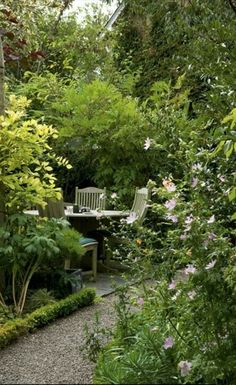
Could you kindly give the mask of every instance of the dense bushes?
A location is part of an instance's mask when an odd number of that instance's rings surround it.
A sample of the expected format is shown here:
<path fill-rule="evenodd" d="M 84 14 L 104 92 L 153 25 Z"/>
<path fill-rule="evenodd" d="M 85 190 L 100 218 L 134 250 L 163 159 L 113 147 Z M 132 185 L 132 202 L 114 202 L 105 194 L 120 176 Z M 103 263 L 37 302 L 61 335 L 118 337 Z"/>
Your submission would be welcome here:
<path fill-rule="evenodd" d="M 27 316 L 23 319 L 15 319 L 7 322 L 2 326 L 0 328 L 0 348 L 2 348 L 9 344 L 12 341 L 16 339 L 21 335 L 34 330 L 48 324 L 53 321 L 57 318 L 65 316 L 70 314 L 80 308 L 89 305 L 93 303 L 95 296 L 95 290 L 88 288 L 86 288 L 77 293 L 73 294 L 68 297 L 53 304 L 47 305 L 43 307 L 38 309 Z"/>

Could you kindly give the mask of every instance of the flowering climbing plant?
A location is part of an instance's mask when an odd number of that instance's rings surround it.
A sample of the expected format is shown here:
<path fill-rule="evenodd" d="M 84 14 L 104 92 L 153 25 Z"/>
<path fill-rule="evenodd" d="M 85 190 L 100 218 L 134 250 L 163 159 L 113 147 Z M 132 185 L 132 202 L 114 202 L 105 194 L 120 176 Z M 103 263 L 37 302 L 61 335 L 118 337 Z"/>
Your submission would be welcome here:
<path fill-rule="evenodd" d="M 201 383 L 230 384 L 236 380 L 236 372 L 234 363 L 236 359 L 235 343 L 236 337 L 235 319 L 236 313 L 236 273 L 235 232 L 232 214 L 235 210 L 235 203 L 228 198 L 234 178 L 232 163 L 222 156 L 212 157 L 214 145 L 196 148 L 187 141 L 181 155 L 185 162 L 184 178 L 178 179 L 168 174 L 160 181 L 149 181 L 148 185 L 152 190 L 152 203 L 150 219 L 146 221 L 146 226 L 139 227 L 133 223 L 129 223 L 135 235 L 130 243 L 126 245 L 126 254 L 132 273 L 142 285 L 126 293 L 126 300 L 121 303 L 136 307 L 138 311 L 123 313 L 118 326 L 117 339 L 119 343 L 103 353 L 97 368 L 96 377 L 110 383 Z M 154 139 L 148 137 L 144 144 L 144 151 L 154 151 L 156 143 Z M 113 377 L 110 369 L 108 378 L 103 370 L 105 366 L 116 371 Z"/>

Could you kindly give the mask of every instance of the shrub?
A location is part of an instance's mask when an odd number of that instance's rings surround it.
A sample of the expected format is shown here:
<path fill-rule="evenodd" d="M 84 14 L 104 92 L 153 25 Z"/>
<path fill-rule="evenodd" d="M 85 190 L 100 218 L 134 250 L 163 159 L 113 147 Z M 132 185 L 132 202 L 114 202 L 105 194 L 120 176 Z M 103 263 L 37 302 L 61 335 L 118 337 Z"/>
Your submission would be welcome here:
<path fill-rule="evenodd" d="M 62 317 L 71 313 L 84 306 L 92 304 L 95 298 L 95 289 L 86 288 L 77 293 L 71 295 L 65 299 L 59 301 L 54 304 L 47 305 L 34 311 L 34 312 L 27 316 L 23 319 L 17 319 L 10 321 L 6 322 L 0 329 L 0 349 L 6 346 L 16 339 L 21 335 L 31 332 L 38 328 L 42 327 L 48 324 L 53 321 L 57 318 Z"/>

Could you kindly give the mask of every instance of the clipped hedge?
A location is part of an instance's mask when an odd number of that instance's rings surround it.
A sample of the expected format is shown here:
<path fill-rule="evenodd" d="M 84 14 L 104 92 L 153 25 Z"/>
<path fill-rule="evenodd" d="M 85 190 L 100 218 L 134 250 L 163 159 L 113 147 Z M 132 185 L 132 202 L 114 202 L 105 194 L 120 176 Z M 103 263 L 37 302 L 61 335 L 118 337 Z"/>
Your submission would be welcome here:
<path fill-rule="evenodd" d="M 23 319 L 18 318 L 7 322 L 0 328 L 0 348 L 3 348 L 8 345 L 15 340 L 20 336 L 33 331 L 38 328 L 42 327 L 52 322 L 56 319 L 70 314 L 76 310 L 82 307 L 89 305 L 93 303 L 96 295 L 95 290 L 90 288 L 85 288 L 78 292 L 71 295 L 66 298 L 59 301 L 54 304 L 47 305 L 40 308 L 28 315 Z"/>

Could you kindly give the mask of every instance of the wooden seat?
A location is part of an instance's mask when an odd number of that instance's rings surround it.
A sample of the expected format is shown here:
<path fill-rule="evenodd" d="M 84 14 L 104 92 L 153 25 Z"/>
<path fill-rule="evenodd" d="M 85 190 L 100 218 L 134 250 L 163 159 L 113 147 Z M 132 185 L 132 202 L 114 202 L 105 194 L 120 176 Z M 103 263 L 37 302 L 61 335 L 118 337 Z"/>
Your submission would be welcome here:
<path fill-rule="evenodd" d="M 135 213 L 136 217 L 136 222 L 137 220 L 140 225 L 142 223 L 147 213 L 148 207 L 148 200 L 149 200 L 151 196 L 151 192 L 148 188 L 144 187 L 142 188 L 136 188 L 133 204 L 131 209 L 131 213 Z"/>
<path fill-rule="evenodd" d="M 55 201 L 51 200 L 47 200 L 47 205 L 44 209 L 40 206 L 38 207 L 39 215 L 39 216 L 43 217 L 52 218 L 66 218 L 65 213 L 64 207 L 64 203 L 63 199 Z M 82 273 L 87 274 L 92 274 L 94 280 L 96 280 L 97 272 L 97 255 L 98 243 L 95 239 L 91 238 L 82 237 L 80 241 L 82 245 L 86 250 L 87 251 L 92 253 L 92 263 L 91 270 Z M 64 268 L 66 269 L 70 269 L 71 265 L 71 263 L 70 259 L 66 258 Z"/>
<path fill-rule="evenodd" d="M 104 210 L 106 206 L 106 188 L 101 189 L 94 187 L 89 187 L 81 189 L 80 189 L 76 186 L 75 193 L 75 203 L 79 206 L 89 207 L 90 209 L 94 210 L 99 209 Z"/>
<path fill-rule="evenodd" d="M 140 225 L 143 223 L 149 207 L 148 202 L 151 197 L 151 190 L 145 187 L 141 188 L 136 188 L 132 207 L 130 211 L 130 215 L 125 220 L 124 218 L 124 222 L 130 223 L 136 223 Z M 107 237 L 111 243 L 116 244 L 123 244 L 128 243 L 131 241 L 127 238 L 121 238 L 116 236 L 110 235 L 112 236 L 107 236 Z M 106 265 L 109 266 L 111 257 L 108 252 L 107 254 L 106 252 L 105 261 Z"/>

